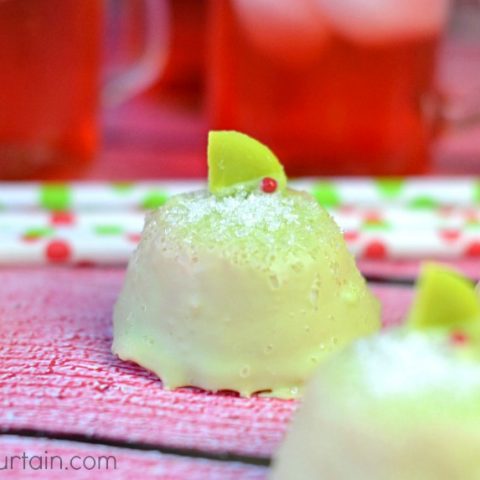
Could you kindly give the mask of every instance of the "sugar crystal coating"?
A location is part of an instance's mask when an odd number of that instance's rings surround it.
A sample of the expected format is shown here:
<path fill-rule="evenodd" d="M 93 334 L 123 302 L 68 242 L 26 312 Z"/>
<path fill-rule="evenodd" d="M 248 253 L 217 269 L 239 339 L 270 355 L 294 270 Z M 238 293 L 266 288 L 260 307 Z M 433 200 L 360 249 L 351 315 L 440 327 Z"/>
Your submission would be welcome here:
<path fill-rule="evenodd" d="M 241 192 L 234 196 L 216 197 L 203 191 L 174 197 L 167 208 L 157 210 L 149 215 L 151 223 L 146 225 L 152 229 L 160 224 L 165 233 L 156 239 L 168 250 L 177 251 L 180 244 L 194 252 L 200 247 L 206 247 L 217 250 L 221 256 L 233 257 L 237 254 L 242 253 L 246 262 L 257 262 L 278 254 L 283 259 L 293 258 L 302 253 L 314 258 L 318 257 L 321 244 L 333 250 L 338 250 L 338 242 L 342 243 L 340 232 L 327 212 L 308 195 L 296 192 L 280 193 L 269 195 L 256 192 Z"/>

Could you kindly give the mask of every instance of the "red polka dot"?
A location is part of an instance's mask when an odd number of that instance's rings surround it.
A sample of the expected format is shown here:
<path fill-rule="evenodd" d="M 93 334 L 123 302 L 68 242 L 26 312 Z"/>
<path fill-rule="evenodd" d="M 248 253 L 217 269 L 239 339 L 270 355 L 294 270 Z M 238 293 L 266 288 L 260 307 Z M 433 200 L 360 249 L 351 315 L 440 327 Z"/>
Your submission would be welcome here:
<path fill-rule="evenodd" d="M 127 239 L 132 242 L 134 243 L 138 243 L 140 241 L 141 235 L 136 233 L 131 233 L 127 235 Z"/>
<path fill-rule="evenodd" d="M 39 235 L 29 234 L 25 234 L 21 237 L 24 242 L 28 243 L 32 243 L 37 241 L 42 237 Z"/>
<path fill-rule="evenodd" d="M 47 244 L 45 253 L 47 258 L 50 262 L 57 263 L 61 263 L 65 262 L 69 260 L 71 256 L 71 249 L 69 245 L 65 241 L 59 240 L 54 240 Z"/>
<path fill-rule="evenodd" d="M 374 224 L 379 223 L 383 223 L 384 220 L 380 212 L 374 211 L 370 211 L 366 213 L 364 218 L 366 223 L 370 223 Z"/>
<path fill-rule="evenodd" d="M 441 216 L 447 217 L 451 215 L 454 211 L 454 208 L 451 206 L 442 206 L 439 208 L 439 212 Z"/>
<path fill-rule="evenodd" d="M 64 211 L 60 211 L 56 212 L 51 213 L 50 222 L 53 225 L 70 225 L 74 223 L 75 219 L 75 217 L 73 213 Z"/>
<path fill-rule="evenodd" d="M 467 222 L 472 223 L 477 223 L 479 219 L 477 213 L 475 212 L 466 212 L 465 217 Z"/>
<path fill-rule="evenodd" d="M 455 229 L 445 229 L 440 231 L 440 234 L 441 238 L 447 242 L 454 242 L 460 238 L 461 233 L 459 230 Z"/>
<path fill-rule="evenodd" d="M 450 339 L 451 343 L 457 346 L 461 346 L 464 345 L 469 342 L 469 338 L 468 336 L 465 332 L 459 331 L 455 331 L 450 333 Z"/>
<path fill-rule="evenodd" d="M 364 257 L 371 259 L 382 259 L 386 258 L 387 254 L 387 248 L 382 242 L 378 241 L 373 241 L 368 244 L 364 250 Z"/>
<path fill-rule="evenodd" d="M 480 242 L 473 242 L 467 246 L 465 251 L 465 255 L 469 257 L 480 257 Z"/>
<path fill-rule="evenodd" d="M 342 205 L 338 207 L 339 212 L 346 214 L 350 214 L 355 212 L 355 207 L 351 205 Z"/>
<path fill-rule="evenodd" d="M 344 233 L 344 237 L 346 242 L 351 243 L 355 241 L 359 238 L 359 232 L 357 231 L 345 231 Z"/>
<path fill-rule="evenodd" d="M 273 193 L 277 190 L 278 184 L 276 180 L 270 177 L 265 177 L 264 179 L 263 177 L 261 184 L 261 188 L 264 193 Z"/>

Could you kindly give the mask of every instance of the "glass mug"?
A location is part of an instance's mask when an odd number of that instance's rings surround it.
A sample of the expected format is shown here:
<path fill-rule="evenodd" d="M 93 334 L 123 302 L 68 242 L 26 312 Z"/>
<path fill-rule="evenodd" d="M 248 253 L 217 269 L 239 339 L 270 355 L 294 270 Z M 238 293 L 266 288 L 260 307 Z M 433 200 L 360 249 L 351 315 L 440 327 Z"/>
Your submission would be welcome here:
<path fill-rule="evenodd" d="M 209 94 L 209 115 L 211 128 L 242 130 L 268 144 L 282 159 L 290 175 L 344 174 L 395 175 L 420 173 L 428 170 L 431 141 L 441 129 L 444 118 L 444 96 L 440 94 L 435 82 L 438 47 L 449 13 L 449 0 L 256 0 L 212 0 L 211 7 Z"/>
<path fill-rule="evenodd" d="M 99 135 L 97 121 L 99 103 L 114 104 L 122 101 L 150 85 L 155 80 L 163 62 L 162 50 L 165 46 L 166 31 L 162 27 L 167 11 L 163 0 L 145 0 L 145 48 L 133 64 L 110 80 L 100 90 L 103 36 L 107 6 L 106 0 L 1 0 L 0 5 L 0 178 L 7 179 L 75 175 L 92 160 L 97 148 Z"/>
<path fill-rule="evenodd" d="M 163 104 L 167 103 L 175 108 L 192 107 L 196 110 L 201 106 L 204 89 L 204 70 L 207 4 L 207 0 L 168 0 L 168 49 L 161 53 L 165 55 L 165 63 L 161 74 L 150 88 L 144 97 L 151 101 L 160 100 Z M 144 37 L 143 29 L 144 3 L 127 0 L 109 0 L 116 3 L 117 9 L 117 17 L 123 17 L 128 19 L 126 27 L 127 35 L 113 36 L 124 40 L 125 44 L 120 48 L 110 49 L 116 54 L 122 53 L 124 58 L 135 57 L 139 49 L 143 49 Z"/>
<path fill-rule="evenodd" d="M 161 76 L 157 80 L 151 90 L 154 98 L 158 98 L 163 101 L 168 100 L 188 106 L 196 106 L 200 104 L 204 89 L 204 77 L 206 22 L 207 7 L 206 0 L 169 0 L 170 26 L 169 31 L 170 35 L 169 44 L 165 66 Z"/>

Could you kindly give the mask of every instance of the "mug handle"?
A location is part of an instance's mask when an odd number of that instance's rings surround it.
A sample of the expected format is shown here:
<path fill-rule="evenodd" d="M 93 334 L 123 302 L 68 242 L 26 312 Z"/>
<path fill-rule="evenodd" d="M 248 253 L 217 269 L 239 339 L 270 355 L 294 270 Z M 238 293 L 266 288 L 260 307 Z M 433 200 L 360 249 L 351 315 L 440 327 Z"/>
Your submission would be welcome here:
<path fill-rule="evenodd" d="M 103 86 L 102 103 L 107 106 L 114 106 L 124 102 L 145 90 L 160 76 L 165 66 L 170 39 L 169 24 L 169 18 L 170 14 L 168 0 L 141 0 L 144 4 L 145 34 L 144 49 L 140 56 L 129 66 L 123 71 L 117 74 Z"/>
<path fill-rule="evenodd" d="M 439 71 L 439 77 L 442 85 L 438 100 L 435 133 L 441 136 L 470 128 L 480 124 L 480 84 L 478 80 L 478 62 L 480 58 L 480 45 L 478 41 L 478 23 L 480 19 L 480 2 L 463 2 L 457 1 L 451 8 L 450 20 L 447 33 L 447 39 L 443 45 L 443 50 L 440 56 Z"/>
<path fill-rule="evenodd" d="M 455 99 L 449 95 L 444 95 L 440 103 L 438 121 L 439 124 L 438 129 L 439 134 L 442 135 L 470 128 L 480 124 L 480 88 L 479 90 L 465 95 L 460 98 Z"/>

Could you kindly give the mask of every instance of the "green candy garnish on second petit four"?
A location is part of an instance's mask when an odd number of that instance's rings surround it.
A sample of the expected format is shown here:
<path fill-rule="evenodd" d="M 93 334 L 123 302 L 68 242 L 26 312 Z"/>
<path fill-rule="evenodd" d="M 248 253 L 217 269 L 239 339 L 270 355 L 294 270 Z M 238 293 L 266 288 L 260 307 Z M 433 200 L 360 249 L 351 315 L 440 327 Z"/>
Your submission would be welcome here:
<path fill-rule="evenodd" d="M 246 189 L 257 189 L 263 178 L 273 178 L 277 183 L 278 192 L 286 188 L 287 179 L 284 170 L 278 159 L 270 149 L 258 141 L 245 134 L 234 131 L 210 131 L 208 139 L 208 166 L 209 170 L 208 183 L 208 190 L 214 194 L 228 194 L 234 187 L 241 186 Z"/>
<path fill-rule="evenodd" d="M 422 268 L 415 296 L 408 319 L 410 326 L 420 329 L 440 327 L 447 328 L 465 324 L 475 320 L 480 320 L 480 300 L 472 282 L 453 269 L 443 265 L 432 263 L 426 263 Z"/>

